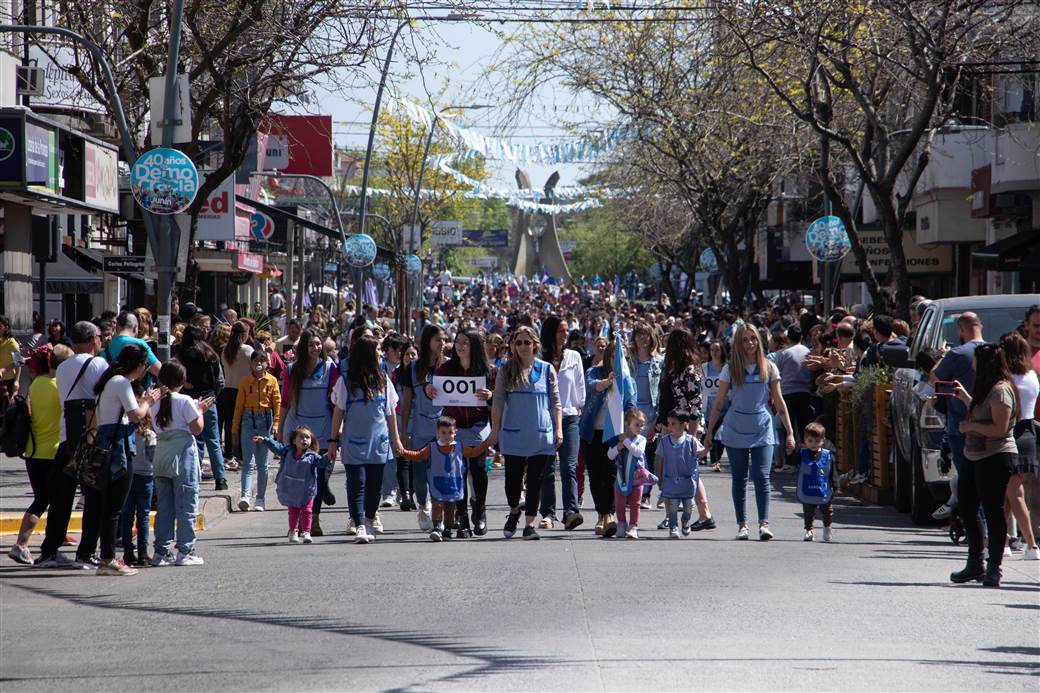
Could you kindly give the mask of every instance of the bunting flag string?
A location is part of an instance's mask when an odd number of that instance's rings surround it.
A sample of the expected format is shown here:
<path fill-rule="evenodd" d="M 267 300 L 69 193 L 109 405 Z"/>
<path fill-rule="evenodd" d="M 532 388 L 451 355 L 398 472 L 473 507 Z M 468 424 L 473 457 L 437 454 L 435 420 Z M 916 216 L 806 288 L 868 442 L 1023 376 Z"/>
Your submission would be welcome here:
<path fill-rule="evenodd" d="M 442 197 L 449 193 L 472 199 L 501 199 L 509 206 L 528 212 L 537 212 L 549 215 L 571 213 L 601 207 L 603 202 L 596 198 L 589 198 L 575 203 L 563 204 L 550 204 L 538 202 L 523 198 L 519 195 L 492 195 L 468 190 L 442 191 L 424 189 L 419 192 L 422 198 Z M 371 196 L 391 196 L 400 194 L 393 190 L 377 188 L 369 188 L 366 193 Z M 360 191 L 360 186 L 345 186 L 344 192 L 349 195 L 358 195 Z"/>

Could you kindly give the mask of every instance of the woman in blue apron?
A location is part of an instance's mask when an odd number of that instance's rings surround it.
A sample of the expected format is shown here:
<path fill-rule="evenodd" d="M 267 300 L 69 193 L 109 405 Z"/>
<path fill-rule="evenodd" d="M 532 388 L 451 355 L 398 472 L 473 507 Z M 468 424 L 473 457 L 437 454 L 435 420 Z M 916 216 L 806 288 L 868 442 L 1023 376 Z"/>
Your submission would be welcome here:
<path fill-rule="evenodd" d="M 746 486 L 749 473 L 754 483 L 759 522 L 759 538 L 765 542 L 773 537 L 768 521 L 771 488 L 770 475 L 773 448 L 778 442 L 770 411 L 770 401 L 787 432 L 786 449 L 790 453 L 796 445 L 788 412 L 780 391 L 780 377 L 776 365 L 766 359 L 759 332 L 753 327 L 740 324 L 735 331 L 730 361 L 721 372 L 719 389 L 709 418 L 705 446 L 710 448 L 713 441 L 712 434 L 728 394 L 730 398 L 730 408 L 723 418 L 719 436 L 725 447 L 732 471 L 732 495 L 738 523 L 737 539 L 746 541 L 749 537 L 746 520 Z"/>
<path fill-rule="evenodd" d="M 439 325 L 426 324 L 420 337 L 418 359 L 413 362 L 400 381 L 403 392 L 402 419 L 407 422 L 408 430 L 409 449 L 416 450 L 421 449 L 436 438 L 436 421 L 443 411 L 432 403 L 432 377 L 443 361 L 443 346 L 447 335 Z M 420 464 L 412 464 L 413 488 L 418 501 L 418 523 L 421 530 L 428 532 L 433 527 L 428 504 L 428 490 L 425 467 Z"/>
<path fill-rule="evenodd" d="M 708 346 L 709 354 L 709 360 L 705 362 L 702 368 L 703 373 L 702 390 L 706 411 L 711 412 L 719 390 L 720 376 L 728 361 L 730 349 L 727 341 L 721 338 L 712 340 Z M 724 445 L 715 437 L 709 450 L 710 460 L 713 470 L 717 472 L 721 471 L 721 459 Z M 715 429 L 710 431 L 713 436 L 717 436 L 717 430 L 729 408 L 729 397 L 722 402 L 719 420 Z"/>
<path fill-rule="evenodd" d="M 332 424 L 332 408 L 329 397 L 330 392 L 338 378 L 338 372 L 333 361 L 322 355 L 322 340 L 317 334 L 307 329 L 301 335 L 295 362 L 288 369 L 283 391 L 280 441 L 289 446 L 292 433 L 298 426 L 307 426 L 313 432 L 321 452 L 328 450 Z M 323 531 L 318 520 L 323 498 L 328 491 L 327 474 L 319 474 L 319 490 L 312 505 L 313 519 L 311 532 L 313 536 L 322 536 Z"/>
<path fill-rule="evenodd" d="M 509 360 L 498 372 L 492 411 L 491 446 L 496 444 L 505 457 L 505 489 L 510 512 L 502 533 L 509 539 L 515 534 L 520 516 L 519 504 L 521 488 L 526 470 L 526 523 L 523 533 L 524 539 L 540 539 L 533 525 L 538 512 L 538 504 L 543 472 L 562 442 L 562 413 L 555 370 L 550 364 L 535 357 L 541 351 L 537 334 L 530 326 L 517 327 L 511 339 Z"/>
<path fill-rule="evenodd" d="M 636 405 L 646 418 L 646 425 L 641 433 L 647 440 L 645 459 L 652 473 L 655 458 L 656 437 L 650 433 L 656 422 L 661 375 L 663 366 L 663 358 L 659 336 L 651 326 L 644 322 L 638 322 L 633 329 L 629 348 L 630 370 L 636 382 Z M 652 488 L 645 486 L 643 496 L 643 507 L 649 507 L 648 501 Z"/>
<path fill-rule="evenodd" d="M 481 377 L 485 379 L 485 386 L 475 392 L 476 398 L 485 404 L 481 406 L 456 406 L 444 407 L 443 414 L 455 418 L 457 426 L 457 439 L 462 446 L 473 447 L 479 446 L 490 434 L 490 409 L 486 403 L 492 398 L 495 372 L 488 364 L 482 336 L 473 328 L 457 335 L 454 345 L 454 356 L 436 370 L 437 376 Z M 485 511 L 488 483 L 485 455 L 481 455 L 467 460 L 463 486 L 464 497 L 456 509 L 455 517 L 458 525 L 457 538 L 468 538 L 474 533 L 480 536 L 486 534 L 486 515 Z M 472 519 L 469 514 L 470 496 L 468 485 L 464 482 L 467 476 L 472 479 Z"/>
<path fill-rule="evenodd" d="M 395 412 L 397 401 L 396 393 L 380 364 L 380 347 L 373 337 L 361 337 L 351 350 L 346 377 L 337 383 L 334 394 L 335 406 L 331 428 L 333 432 L 329 442 L 328 457 L 334 460 L 337 449 L 342 449 L 342 458 L 347 476 L 346 487 L 349 511 L 356 528 L 355 543 L 365 544 L 373 543 L 375 536 L 373 525 L 380 501 L 382 478 L 386 463 L 402 450 L 398 434 Z"/>

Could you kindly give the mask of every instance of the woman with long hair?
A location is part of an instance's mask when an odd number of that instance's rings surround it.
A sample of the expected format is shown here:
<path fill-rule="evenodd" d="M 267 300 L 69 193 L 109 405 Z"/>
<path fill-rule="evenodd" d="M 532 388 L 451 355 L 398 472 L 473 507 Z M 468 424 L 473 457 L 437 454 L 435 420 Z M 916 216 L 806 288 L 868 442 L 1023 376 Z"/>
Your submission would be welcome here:
<path fill-rule="evenodd" d="M 220 357 L 205 339 L 206 330 L 201 324 L 193 320 L 184 330 L 178 354 L 178 359 L 186 370 L 185 394 L 198 401 L 212 397 L 216 399 L 224 388 L 224 377 Z M 216 407 L 207 407 L 202 412 L 204 428 L 196 437 L 200 461 L 204 450 L 208 451 L 211 468 L 214 476 L 216 491 L 228 489 L 226 477 L 225 463 L 221 444 L 221 430 Z"/>
<path fill-rule="evenodd" d="M 443 350 L 447 336 L 442 327 L 434 324 L 427 324 L 420 335 L 418 357 L 403 374 L 399 381 L 403 391 L 402 418 L 408 425 L 409 450 L 419 450 L 436 438 L 436 420 L 442 413 L 442 409 L 433 404 L 432 377 L 444 361 Z M 418 503 L 418 526 L 425 533 L 432 529 L 432 520 L 429 507 L 427 479 L 425 465 L 412 464 L 413 486 Z"/>
<path fill-rule="evenodd" d="M 669 332 L 666 343 L 658 400 L 656 430 L 660 434 L 666 432 L 667 414 L 676 408 L 691 412 L 691 423 L 700 423 L 703 419 L 701 376 L 695 340 L 691 332 L 683 326 Z M 698 531 L 715 529 L 716 523 L 710 510 L 704 484 L 697 484 L 695 499 L 698 510 L 698 520 L 691 524 L 691 530 Z"/>
<path fill-rule="evenodd" d="M 648 440 L 644 456 L 651 471 L 656 452 L 656 438 L 651 432 L 654 428 L 658 410 L 661 377 L 664 359 L 661 353 L 660 337 L 655 329 L 645 322 L 640 322 L 633 327 L 628 351 L 630 371 L 636 381 L 636 405 L 643 413 L 647 422 L 641 434 Z M 651 486 L 644 489 L 641 505 L 648 509 Z"/>
<path fill-rule="evenodd" d="M 1015 427 L 1013 432 L 1017 449 L 1017 466 L 1009 481 L 1006 494 L 1006 521 L 1013 513 L 1024 540 L 1024 560 L 1040 560 L 1036 539 L 1029 510 L 1025 500 L 1024 484 L 1028 474 L 1037 475 L 1040 470 L 1038 465 L 1036 443 L 1038 425 L 1033 416 L 1040 391 L 1040 381 L 1032 367 L 1030 344 L 1017 332 L 1009 332 L 1001 337 L 1000 346 L 1004 349 L 1009 371 L 1018 394 L 1018 410 L 1015 414 Z"/>
<path fill-rule="evenodd" d="M 603 437 L 606 418 L 605 399 L 620 374 L 614 372 L 612 359 L 607 356 L 607 349 L 604 345 L 600 360 L 602 364 L 592 366 L 586 373 L 585 393 L 586 397 L 579 423 L 579 433 L 581 441 L 581 453 L 598 517 L 595 529 L 596 536 L 612 537 L 617 531 L 617 523 L 615 518 L 614 491 L 615 464 L 607 455 L 613 441 Z M 622 403 L 625 411 L 636 406 L 634 394 L 636 387 L 632 380 L 624 391 L 631 395 Z M 601 340 L 607 341 L 605 337 L 596 340 L 597 348 Z"/>
<path fill-rule="evenodd" d="M 335 404 L 331 429 L 333 434 L 329 439 L 328 458 L 334 459 L 338 448 L 342 448 L 342 459 L 347 474 L 346 487 L 349 511 L 356 528 L 355 543 L 366 544 L 375 541 L 374 520 L 379 507 L 383 472 L 386 463 L 395 455 L 402 451 L 395 415 L 397 396 L 380 363 L 381 350 L 377 341 L 369 336 L 363 336 L 352 346 L 346 376 L 338 382 L 333 397 Z M 341 435 L 347 439 L 341 444 Z"/>
<path fill-rule="evenodd" d="M 740 323 L 735 328 L 730 360 L 719 375 L 720 385 L 710 414 L 704 445 L 710 449 L 714 438 L 714 431 L 727 397 L 731 397 L 731 405 L 722 420 L 719 436 L 725 446 L 732 472 L 732 495 L 738 523 L 737 540 L 747 540 L 749 536 L 746 519 L 746 487 L 749 474 L 754 484 L 759 521 L 759 540 L 767 541 L 774 537 L 769 527 L 770 477 L 773 447 L 778 443 L 769 405 L 774 407 L 787 432 L 785 447 L 789 453 L 796 445 L 789 415 L 780 390 L 779 372 L 774 364 L 766 359 L 760 333 L 756 328 Z"/>
<path fill-rule="evenodd" d="M 730 358 L 730 348 L 729 343 L 726 339 L 718 338 L 709 340 L 708 347 L 709 358 L 702 365 L 702 394 L 704 398 L 705 410 L 710 413 L 713 408 L 719 389 L 721 372 Z M 717 472 L 721 471 L 721 459 L 724 448 L 721 441 L 717 439 L 717 429 L 729 408 L 729 402 L 728 398 L 723 403 L 716 429 L 711 431 L 713 443 L 709 451 L 709 457 L 713 470 Z"/>
<path fill-rule="evenodd" d="M 482 336 L 476 329 L 469 329 L 456 335 L 452 357 L 437 369 L 436 376 L 485 377 L 485 387 L 477 390 L 475 394 L 478 400 L 485 403 L 481 406 L 449 406 L 443 408 L 443 414 L 456 420 L 457 440 L 464 446 L 477 447 L 490 435 L 490 409 L 487 403 L 492 397 L 496 371 L 488 364 Z M 458 505 L 455 515 L 458 523 L 457 538 L 467 538 L 475 534 L 479 536 L 486 534 L 487 528 L 485 512 L 488 483 L 488 478 L 484 454 L 467 460 L 467 469 L 463 477 L 463 499 Z M 470 496 L 466 476 L 472 479 L 472 510 L 470 510 Z"/>
<path fill-rule="evenodd" d="M 960 583 L 981 580 L 984 586 L 1000 587 L 1001 565 L 1007 534 L 1004 506 L 1009 479 L 1018 471 L 1016 465 L 1018 449 L 1013 436 L 1019 409 L 1017 392 L 1004 350 L 998 344 L 982 343 L 974 351 L 974 385 L 970 393 L 958 382 L 955 388 L 956 396 L 967 406 L 967 417 L 959 424 L 959 431 L 965 435 L 964 459 L 961 465 L 957 486 L 958 504 L 968 542 L 968 558 L 965 568 L 950 575 L 951 582 Z M 985 515 L 988 537 L 984 537 L 979 510 L 980 504 Z M 983 553 L 987 548 L 988 558 L 983 569 Z"/>
<path fill-rule="evenodd" d="M 542 359 L 553 366 L 556 372 L 561 405 L 562 439 L 557 456 L 551 459 L 544 473 L 540 500 L 541 528 L 550 529 L 556 520 L 556 499 L 555 476 L 557 458 L 560 468 L 564 529 L 573 530 L 584 522 L 579 508 L 577 469 L 580 437 L 578 427 L 579 417 L 586 398 L 584 370 L 581 355 L 575 351 L 566 348 L 569 331 L 568 322 L 556 315 L 549 315 L 543 323 L 541 331 Z"/>
<path fill-rule="evenodd" d="M 120 513 L 125 501 L 132 478 L 133 458 L 136 451 L 134 424 L 149 414 L 149 408 L 159 399 L 161 391 L 157 389 L 147 390 L 139 398 L 134 395 L 133 383 L 144 376 L 148 367 L 148 351 L 134 344 L 128 344 L 121 349 L 114 363 L 99 378 L 93 390 L 98 397 L 94 413 L 97 426 L 93 445 L 111 451 L 108 484 L 101 491 L 82 484 L 84 500 L 83 532 L 77 554 L 82 558 L 91 556 L 100 538 L 100 563 L 97 568 L 97 575 L 130 576 L 138 572 L 116 558 L 115 549 Z"/>
<path fill-rule="evenodd" d="M 284 445 L 291 445 L 291 435 L 299 426 L 306 426 L 311 430 L 318 444 L 319 451 L 324 453 L 329 447 L 334 413 L 330 397 L 340 374 L 332 360 L 323 356 L 323 340 L 318 334 L 308 329 L 301 333 L 295 360 L 288 368 L 282 390 L 280 426 L 278 437 Z M 323 531 L 320 525 L 320 509 L 328 490 L 327 474 L 318 474 L 319 488 L 312 505 L 313 520 L 311 532 L 313 536 L 323 536 Z"/>
<path fill-rule="evenodd" d="M 562 418 L 556 372 L 552 365 L 538 358 L 540 340 L 533 328 L 522 326 L 515 330 L 510 341 L 510 358 L 498 372 L 492 411 L 491 446 L 497 443 L 505 458 L 505 490 L 510 511 L 502 533 L 508 539 L 515 534 L 520 518 L 520 492 L 526 470 L 526 523 L 522 534 L 525 539 L 540 539 L 534 527 L 543 471 L 562 443 Z"/>
<path fill-rule="evenodd" d="M 229 339 L 220 353 L 225 385 L 218 395 L 217 406 L 221 422 L 224 444 L 224 458 L 237 458 L 235 441 L 232 431 L 235 401 L 237 397 L 239 383 L 250 375 L 250 359 L 254 348 L 246 343 L 249 332 L 248 326 L 239 320 L 232 325 Z"/>

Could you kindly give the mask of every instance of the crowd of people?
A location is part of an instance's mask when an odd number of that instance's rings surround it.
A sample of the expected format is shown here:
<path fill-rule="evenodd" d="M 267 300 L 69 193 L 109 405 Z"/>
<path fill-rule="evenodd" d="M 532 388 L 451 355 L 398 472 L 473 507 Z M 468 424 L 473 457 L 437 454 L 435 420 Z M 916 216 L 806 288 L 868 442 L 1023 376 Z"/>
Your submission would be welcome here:
<path fill-rule="evenodd" d="M 370 544 L 383 532 L 380 510 L 415 511 L 418 529 L 436 542 L 486 536 L 489 472 L 501 466 L 508 509 L 501 535 L 536 540 L 546 530 L 572 531 L 585 524 L 588 496 L 596 536 L 639 539 L 641 509 L 664 508 L 659 528 L 673 538 L 718 528 L 701 476 L 729 467 L 738 541 L 751 539 L 746 499 L 748 479 L 753 483 L 758 540 L 770 540 L 771 475 L 797 472 L 807 541 L 815 540 L 814 516 L 822 516 L 824 541 L 834 540 L 831 500 L 837 486 L 865 482 L 865 467 L 839 477 L 833 447 L 837 393 L 871 367 L 885 368 L 906 354 L 927 301 L 915 298 L 909 323 L 869 312 L 864 305 L 819 316 L 812 306 L 778 300 L 739 311 L 628 298 L 608 283 L 570 286 L 496 278 L 456 285 L 449 276 L 426 293 L 427 304 L 412 314 L 411 339 L 395 328 L 388 309 L 350 304 L 334 315 L 316 307 L 308 319 L 284 319 L 284 301 L 264 325 L 226 308 L 213 316 L 191 304 L 178 307 L 170 360 L 160 364 L 151 314 L 145 308 L 105 314 L 96 321 L 54 326 L 25 345 L 11 340 L 8 322 L 0 317 L 0 369 L 7 403 L 18 392 L 21 363 L 33 372 L 28 394 L 33 444 L 24 456 L 34 496 L 9 557 L 24 564 L 95 569 L 99 574 L 132 575 L 139 566 L 203 565 L 194 545 L 200 485 L 209 478 L 217 491 L 227 490 L 229 473 L 240 473 L 239 511 L 266 510 L 271 456 L 281 460 L 273 482 L 279 503 L 288 508 L 288 542 L 309 543 L 335 528 L 321 522 L 321 508 L 338 502 L 328 479 L 337 462 L 344 466 L 348 530 L 358 544 Z M 966 312 L 957 321 L 963 344 L 918 365 L 934 382 L 957 382 L 947 407 L 948 438 L 959 480 L 946 510 L 958 503 L 967 527 L 969 562 L 950 579 L 998 585 L 1008 530 L 1004 512 L 1013 512 L 1023 535 L 1016 548 L 1035 560 L 1038 552 L 1022 491 L 1025 475 L 1036 474 L 1037 370 L 1040 365 L 1040 306 L 1033 306 L 1019 330 L 983 344 L 978 317 Z M 61 553 L 78 487 L 83 495 L 83 531 L 73 559 Z M 87 482 L 79 465 L 85 445 L 107 451 L 103 483 Z M 472 397 L 453 399 L 438 388 L 468 381 Z M 33 557 L 28 540 L 46 511 L 44 540 Z M 153 538 L 147 520 L 153 505 L 157 511 Z M 989 566 L 982 565 L 985 521 Z"/>

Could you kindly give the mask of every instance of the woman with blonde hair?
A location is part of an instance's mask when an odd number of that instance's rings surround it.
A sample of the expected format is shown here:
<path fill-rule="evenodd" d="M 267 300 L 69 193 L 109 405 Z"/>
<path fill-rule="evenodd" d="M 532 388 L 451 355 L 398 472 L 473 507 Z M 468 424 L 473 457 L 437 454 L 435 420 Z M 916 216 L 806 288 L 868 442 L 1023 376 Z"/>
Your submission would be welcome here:
<path fill-rule="evenodd" d="M 723 369 L 719 377 L 719 387 L 710 415 L 704 446 L 710 449 L 717 420 L 728 393 L 731 406 L 724 416 L 719 436 L 726 449 L 732 471 L 732 493 L 738 524 L 737 540 L 747 540 L 749 536 L 746 520 L 746 487 L 749 473 L 754 484 L 759 521 L 759 539 L 765 542 L 774 537 L 769 525 L 770 475 L 773 448 L 778 442 L 770 411 L 771 403 L 787 433 L 785 445 L 788 454 L 795 448 L 795 438 L 788 411 L 781 393 L 779 372 L 776 365 L 766 359 L 760 334 L 753 326 L 739 324 L 735 330 L 729 363 Z"/>
<path fill-rule="evenodd" d="M 522 534 L 525 539 L 539 539 L 534 523 L 538 513 L 538 502 L 544 469 L 563 441 L 562 414 L 556 373 L 553 365 L 536 357 L 540 350 L 539 338 L 533 327 L 521 326 L 516 329 L 510 341 L 510 355 L 503 367 L 498 371 L 491 414 L 492 426 L 489 445 L 496 445 L 505 457 L 505 489 L 510 512 L 503 530 L 506 539 L 515 535 L 520 516 L 520 493 L 526 469 L 526 524 Z"/>

